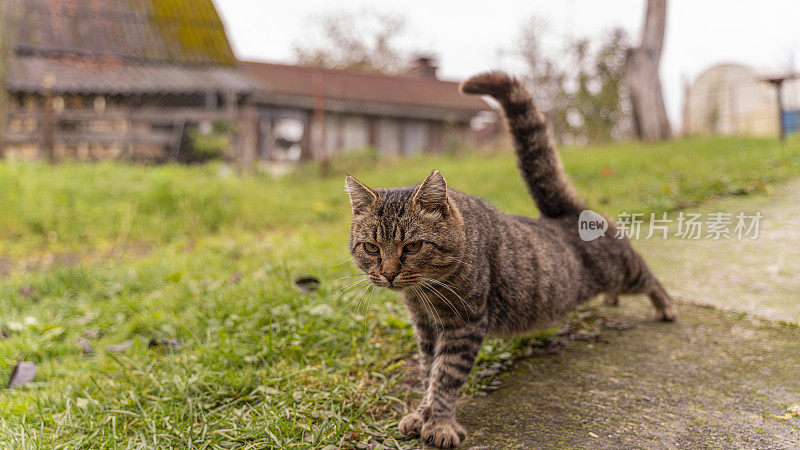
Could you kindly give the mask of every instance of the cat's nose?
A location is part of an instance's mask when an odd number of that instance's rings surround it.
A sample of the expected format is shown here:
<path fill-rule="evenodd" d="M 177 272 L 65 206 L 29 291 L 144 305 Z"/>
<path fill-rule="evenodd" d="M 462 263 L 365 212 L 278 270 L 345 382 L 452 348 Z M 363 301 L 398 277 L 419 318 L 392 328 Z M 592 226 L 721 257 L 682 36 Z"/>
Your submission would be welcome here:
<path fill-rule="evenodd" d="M 393 282 L 393 281 L 397 276 L 400 273 L 398 272 L 382 272 L 382 274 L 386 279 L 389 283 Z"/>

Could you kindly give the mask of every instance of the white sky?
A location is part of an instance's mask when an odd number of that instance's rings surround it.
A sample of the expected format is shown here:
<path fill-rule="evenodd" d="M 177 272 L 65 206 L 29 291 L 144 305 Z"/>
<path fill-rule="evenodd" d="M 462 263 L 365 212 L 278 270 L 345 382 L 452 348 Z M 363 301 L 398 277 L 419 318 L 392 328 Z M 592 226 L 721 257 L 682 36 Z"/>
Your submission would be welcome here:
<path fill-rule="evenodd" d="M 311 15 L 340 10 L 389 12 L 407 17 L 408 39 L 397 43 L 408 49 L 429 51 L 438 55 L 441 78 L 460 80 L 480 71 L 499 68 L 514 71 L 515 63 L 511 58 L 502 56 L 502 49 L 512 50 L 522 25 L 533 15 L 547 22 L 550 32 L 563 37 L 591 37 L 615 26 L 624 27 L 637 42 L 643 19 L 645 0 L 494 0 L 490 1 L 464 0 L 291 0 L 287 1 L 245 0 L 214 0 L 238 58 L 291 63 L 294 56 L 292 44 L 303 39 Z M 800 67 L 800 0 L 669 0 L 667 30 L 661 70 L 667 108 L 674 126 L 678 129 L 682 104 L 682 77 L 693 79 L 709 66 L 722 62 L 739 62 L 765 69 L 786 69 L 793 56 Z"/>

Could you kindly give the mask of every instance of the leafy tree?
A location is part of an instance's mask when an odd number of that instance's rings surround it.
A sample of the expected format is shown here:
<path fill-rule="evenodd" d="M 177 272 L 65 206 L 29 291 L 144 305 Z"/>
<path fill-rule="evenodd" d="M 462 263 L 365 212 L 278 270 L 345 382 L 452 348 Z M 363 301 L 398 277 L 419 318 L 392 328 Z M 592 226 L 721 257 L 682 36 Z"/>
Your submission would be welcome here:
<path fill-rule="evenodd" d="M 395 41 L 406 32 L 406 20 L 403 16 L 366 11 L 355 12 L 349 11 L 323 14 L 312 16 L 309 20 L 311 30 L 303 40 L 294 43 L 294 48 L 297 64 L 329 68 L 370 70 L 386 73 L 398 73 L 405 70 L 409 56 L 397 47 Z"/>
<path fill-rule="evenodd" d="M 631 124 L 624 80 L 625 57 L 628 46 L 625 32 L 618 28 L 605 33 L 602 40 L 595 45 L 587 38 L 569 40 L 563 43 L 556 56 L 545 51 L 545 40 L 549 38 L 547 26 L 538 19 L 533 17 L 522 29 L 518 43 L 518 54 L 527 66 L 527 80 L 531 85 L 540 108 L 546 112 L 556 139 L 562 142 L 584 143 L 590 141 L 605 141 L 622 139 L 630 134 Z"/>

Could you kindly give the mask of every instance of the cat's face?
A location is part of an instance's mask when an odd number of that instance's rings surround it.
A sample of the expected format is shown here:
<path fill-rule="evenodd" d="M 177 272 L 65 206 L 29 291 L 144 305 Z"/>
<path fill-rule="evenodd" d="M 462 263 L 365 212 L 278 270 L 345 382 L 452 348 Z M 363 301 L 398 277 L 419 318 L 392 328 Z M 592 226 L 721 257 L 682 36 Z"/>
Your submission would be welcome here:
<path fill-rule="evenodd" d="M 350 248 L 355 262 L 369 277 L 375 285 L 401 290 L 420 284 L 434 284 L 455 269 L 464 248 L 464 236 L 461 218 L 448 198 L 446 182 L 440 172 L 434 170 L 420 186 L 391 189 L 371 189 L 348 175 L 346 182 L 346 189 L 350 196 L 353 212 L 350 234 Z"/>

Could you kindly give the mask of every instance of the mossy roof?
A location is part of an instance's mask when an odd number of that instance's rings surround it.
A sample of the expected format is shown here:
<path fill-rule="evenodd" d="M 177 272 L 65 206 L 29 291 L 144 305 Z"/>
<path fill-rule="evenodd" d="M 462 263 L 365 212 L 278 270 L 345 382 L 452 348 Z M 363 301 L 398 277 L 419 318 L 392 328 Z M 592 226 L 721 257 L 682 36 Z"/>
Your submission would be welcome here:
<path fill-rule="evenodd" d="M 125 63 L 145 64 L 216 65 L 231 66 L 237 63 L 219 16 L 211 0 L 25 0 L 22 5 L 16 40 L 16 53 L 21 56 L 61 57 L 70 56 L 118 60 Z"/>

